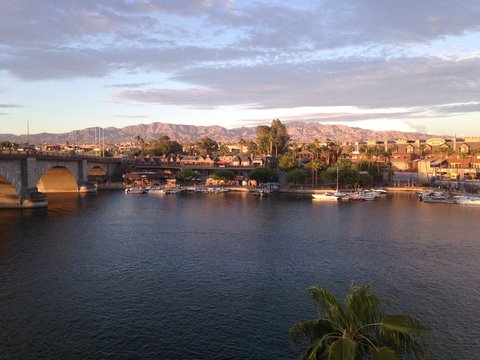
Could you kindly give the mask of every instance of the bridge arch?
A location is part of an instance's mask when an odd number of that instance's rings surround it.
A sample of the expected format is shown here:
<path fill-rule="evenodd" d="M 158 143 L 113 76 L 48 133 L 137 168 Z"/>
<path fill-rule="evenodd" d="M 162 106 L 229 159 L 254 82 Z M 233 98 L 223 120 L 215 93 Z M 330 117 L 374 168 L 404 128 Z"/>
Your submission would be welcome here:
<path fill-rule="evenodd" d="M 20 207 L 20 189 L 21 185 L 17 180 L 17 186 L 15 186 L 15 181 L 13 177 L 4 169 L 0 168 L 0 207 Z"/>
<path fill-rule="evenodd" d="M 39 191 L 44 193 L 61 192 L 78 192 L 79 190 L 77 181 L 77 177 L 74 171 L 65 165 L 54 165 L 41 172 L 37 173 L 39 174 L 37 185 Z"/>
<path fill-rule="evenodd" d="M 96 164 L 92 166 L 88 169 L 88 171 L 87 176 L 89 181 L 91 181 L 100 182 L 104 180 L 107 175 L 107 170 L 101 165 Z"/>
<path fill-rule="evenodd" d="M 12 175 L 11 172 L 4 168 L 0 166 L 0 177 L 2 177 L 12 185 L 15 189 L 17 196 L 20 197 L 22 185 L 21 180 L 20 178 L 17 178 Z"/>

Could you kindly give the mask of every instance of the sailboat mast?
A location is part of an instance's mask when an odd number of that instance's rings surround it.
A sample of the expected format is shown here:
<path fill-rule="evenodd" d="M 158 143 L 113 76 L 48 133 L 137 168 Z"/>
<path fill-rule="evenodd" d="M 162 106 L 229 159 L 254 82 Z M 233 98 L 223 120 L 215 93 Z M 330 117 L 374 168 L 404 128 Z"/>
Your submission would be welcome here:
<path fill-rule="evenodd" d="M 339 189 L 339 168 L 337 163 L 337 173 L 336 186 L 336 190 L 338 193 Z"/>

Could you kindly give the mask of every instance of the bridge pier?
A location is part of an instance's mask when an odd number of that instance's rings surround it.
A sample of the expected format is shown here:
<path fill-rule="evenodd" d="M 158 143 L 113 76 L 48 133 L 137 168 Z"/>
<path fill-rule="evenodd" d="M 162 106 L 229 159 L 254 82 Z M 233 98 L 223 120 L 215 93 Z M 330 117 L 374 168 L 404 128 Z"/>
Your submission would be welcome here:
<path fill-rule="evenodd" d="M 84 159 L 79 161 L 78 178 L 77 185 L 78 183 L 78 191 L 81 193 L 92 193 L 96 191 L 96 187 L 93 183 L 88 181 L 88 164 L 87 160 Z"/>
<path fill-rule="evenodd" d="M 37 176 L 36 170 L 37 166 L 36 157 L 27 157 L 26 159 L 21 161 L 21 175 L 22 185 L 19 200 L 21 208 L 29 208 L 48 207 L 48 201 L 44 193 L 39 192 L 36 184 Z"/>
<path fill-rule="evenodd" d="M 26 194 L 22 194 L 20 198 L 20 207 L 23 208 L 37 208 L 46 207 L 48 206 L 48 202 L 47 198 L 44 193 L 39 192 L 36 187 L 35 189 L 28 189 Z"/>

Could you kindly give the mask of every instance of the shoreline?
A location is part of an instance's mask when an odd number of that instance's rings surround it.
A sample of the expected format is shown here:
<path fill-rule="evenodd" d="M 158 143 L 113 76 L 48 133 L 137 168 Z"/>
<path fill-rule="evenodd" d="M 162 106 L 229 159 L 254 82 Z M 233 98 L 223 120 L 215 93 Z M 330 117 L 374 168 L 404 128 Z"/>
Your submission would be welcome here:
<path fill-rule="evenodd" d="M 280 186 L 278 190 L 279 193 L 306 194 L 323 194 L 329 192 L 335 191 L 335 189 L 315 188 L 309 188 L 297 187 L 295 188 L 287 186 Z M 420 187 L 383 187 L 388 192 L 405 192 L 412 193 L 422 191 L 426 191 L 430 188 Z M 98 184 L 97 190 L 124 190 L 126 186 L 121 182 L 113 182 L 115 183 Z M 236 192 L 251 192 L 254 188 L 242 186 L 221 186 L 228 190 Z M 339 189 L 339 191 L 344 192 L 352 192 L 352 189 Z"/>

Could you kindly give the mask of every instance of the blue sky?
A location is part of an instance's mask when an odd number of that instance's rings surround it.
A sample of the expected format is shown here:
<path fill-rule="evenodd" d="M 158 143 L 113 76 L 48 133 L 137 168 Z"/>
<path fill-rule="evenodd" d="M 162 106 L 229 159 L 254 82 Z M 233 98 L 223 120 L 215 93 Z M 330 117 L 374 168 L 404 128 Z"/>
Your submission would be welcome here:
<path fill-rule="evenodd" d="M 136 1 L 132 0 L 23 0 L 0 2 L 0 133 L 24 134 L 29 121 L 31 133 L 67 131 L 89 127 L 123 126 L 158 121 L 168 123 L 233 127 L 269 124 L 272 119 L 340 124 L 382 130 L 388 129 L 424 132 L 434 134 L 480 136 L 480 3 L 476 0 L 447 1 L 429 0 L 325 0 L 321 1 L 191 0 Z"/>

